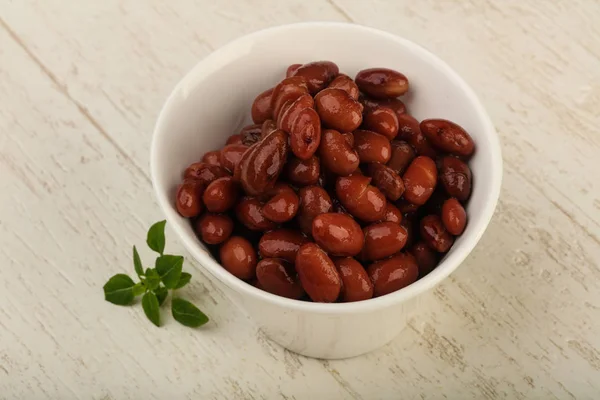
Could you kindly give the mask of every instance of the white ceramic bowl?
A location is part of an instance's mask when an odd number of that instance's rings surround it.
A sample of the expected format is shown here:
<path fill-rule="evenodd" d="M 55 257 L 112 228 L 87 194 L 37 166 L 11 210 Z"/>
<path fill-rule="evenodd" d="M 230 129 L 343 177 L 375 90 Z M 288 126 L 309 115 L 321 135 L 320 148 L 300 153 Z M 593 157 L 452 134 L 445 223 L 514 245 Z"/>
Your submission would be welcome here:
<path fill-rule="evenodd" d="M 405 327 L 407 319 L 417 311 L 415 297 L 435 286 L 457 268 L 472 250 L 484 232 L 494 212 L 501 186 L 502 162 L 499 141 L 491 121 L 471 88 L 445 63 L 418 45 L 388 33 L 352 24 L 315 22 L 281 26 L 256 32 L 240 38 L 215 51 L 196 65 L 175 88 L 161 112 L 155 129 L 151 150 L 151 174 L 158 201 L 170 225 L 190 252 L 206 270 L 225 285 L 231 298 L 248 312 L 258 325 L 271 339 L 292 351 L 308 356 L 329 359 L 352 357 L 374 350 L 389 342 Z M 476 152 L 470 163 L 474 178 L 473 192 L 467 208 L 469 220 L 466 230 L 434 271 L 411 285 L 392 294 L 362 302 L 326 304 L 298 301 L 276 296 L 258 289 L 231 275 L 214 260 L 196 237 L 188 220 L 179 216 L 174 206 L 174 193 L 184 170 L 190 163 L 198 161 L 205 152 L 223 147 L 226 138 L 250 122 L 250 105 L 257 94 L 274 85 L 283 78 L 288 64 L 330 59 L 337 64 L 341 71 L 353 77 L 361 68 L 386 67 L 399 70 L 407 76 L 411 84 L 410 94 L 403 98 L 409 110 L 417 119 L 444 118 L 457 122 L 471 134 L 476 144 Z"/>

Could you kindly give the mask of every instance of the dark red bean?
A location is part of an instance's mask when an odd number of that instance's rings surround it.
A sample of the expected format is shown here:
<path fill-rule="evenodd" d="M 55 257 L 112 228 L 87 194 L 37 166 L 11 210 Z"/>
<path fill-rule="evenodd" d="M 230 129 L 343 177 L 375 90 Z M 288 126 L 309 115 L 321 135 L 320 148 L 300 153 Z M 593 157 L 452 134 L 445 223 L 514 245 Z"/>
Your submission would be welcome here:
<path fill-rule="evenodd" d="M 291 264 L 281 259 L 273 258 L 267 258 L 258 262 L 256 269 L 256 276 L 261 289 L 273 294 L 292 299 L 300 299 L 304 294 L 304 290 L 302 287 L 296 272 Z"/>
<path fill-rule="evenodd" d="M 415 258 L 411 255 L 407 253 L 400 253 L 390 258 L 373 263 L 368 267 L 367 272 L 374 286 L 374 296 L 376 297 L 388 294 L 403 288 L 416 281 L 419 272 Z"/>
<path fill-rule="evenodd" d="M 340 300 L 344 302 L 350 302 L 366 300 L 372 298 L 373 294 L 373 285 L 368 275 L 362 265 L 353 258 L 349 257 L 344 258 L 338 258 L 333 261 L 341 278 L 342 282 L 342 286 L 340 296 Z"/>
<path fill-rule="evenodd" d="M 175 201 L 176 208 L 180 215 L 190 218 L 199 215 L 203 209 L 202 198 L 204 187 L 201 181 L 193 179 L 185 179 L 181 185 L 178 188 Z"/>
<path fill-rule="evenodd" d="M 356 221 L 346 214 L 334 213 L 325 213 L 315 217 L 312 224 L 312 235 L 317 244 L 330 254 L 337 256 L 354 256 L 360 253 L 364 243 L 364 238 L 360 226 Z"/>
<path fill-rule="evenodd" d="M 386 68 L 372 68 L 359 71 L 355 78 L 355 82 L 361 91 L 374 98 L 395 98 L 407 92 L 409 87 L 408 79 L 402 73 Z"/>
<path fill-rule="evenodd" d="M 240 279 L 246 280 L 254 278 L 257 262 L 256 252 L 248 240 L 239 236 L 233 236 L 222 245 L 220 249 L 220 255 L 221 265 L 228 271 L 235 276 Z"/>
<path fill-rule="evenodd" d="M 338 298 L 341 288 L 341 279 L 333 262 L 321 248 L 314 243 L 306 243 L 300 247 L 295 263 L 296 269 L 303 287 L 311 299 L 316 302 L 333 302 Z"/>
<path fill-rule="evenodd" d="M 452 236 L 445 228 L 440 217 L 436 215 L 428 215 L 421 220 L 420 229 L 421 236 L 426 244 L 437 252 L 444 253 L 450 249 L 454 241 Z"/>
<path fill-rule="evenodd" d="M 421 130 L 431 144 L 444 151 L 455 155 L 468 157 L 474 152 L 474 143 L 470 135 L 460 126 L 451 121 L 440 119 L 428 119 L 422 121 L 420 125 Z"/>
<path fill-rule="evenodd" d="M 195 222 L 195 230 L 203 242 L 212 245 L 220 244 L 229 238 L 233 230 L 233 222 L 229 216 L 221 214 L 204 214 Z"/>
<path fill-rule="evenodd" d="M 467 215 L 465 210 L 458 200 L 454 198 L 450 198 L 445 201 L 442 206 L 441 215 L 442 221 L 446 229 L 452 234 L 456 236 L 462 234 L 465 228 L 467 220 Z"/>

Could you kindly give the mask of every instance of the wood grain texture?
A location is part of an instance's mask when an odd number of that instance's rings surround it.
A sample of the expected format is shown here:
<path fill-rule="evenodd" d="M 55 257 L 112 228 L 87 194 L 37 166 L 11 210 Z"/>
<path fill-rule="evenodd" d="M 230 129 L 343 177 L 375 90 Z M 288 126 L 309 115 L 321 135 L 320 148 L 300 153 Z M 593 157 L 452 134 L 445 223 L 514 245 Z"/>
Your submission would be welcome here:
<path fill-rule="evenodd" d="M 97 3 L 59 0 L 0 0 L 0 256 L 0 399 L 77 398 L 107 399 L 170 398 L 242 399 L 379 398 L 593 399 L 600 391 L 600 184 L 595 177 L 600 151 L 600 2 L 588 0 L 545 2 L 533 0 L 314 1 L 212 1 L 109 0 Z M 175 82 L 202 57 L 231 39 L 260 28 L 304 20 L 332 20 L 356 22 L 393 32 L 423 45 L 445 59 L 474 87 L 489 111 L 501 136 L 505 165 L 503 189 L 496 215 L 478 247 L 450 278 L 422 298 L 425 310 L 393 343 L 369 355 L 344 361 L 324 362 L 297 356 L 268 341 L 193 260 L 186 260 L 195 275 L 185 294 L 213 318 L 210 327 L 197 332 L 180 326 L 168 318 L 164 329 L 152 327 L 139 308 L 117 308 L 103 301 L 100 288 L 109 276 L 130 267 L 130 244 L 142 245 L 145 229 L 161 215 L 152 195 L 147 166 L 150 136 L 157 113 Z M 186 254 L 171 234 L 169 250 Z"/>

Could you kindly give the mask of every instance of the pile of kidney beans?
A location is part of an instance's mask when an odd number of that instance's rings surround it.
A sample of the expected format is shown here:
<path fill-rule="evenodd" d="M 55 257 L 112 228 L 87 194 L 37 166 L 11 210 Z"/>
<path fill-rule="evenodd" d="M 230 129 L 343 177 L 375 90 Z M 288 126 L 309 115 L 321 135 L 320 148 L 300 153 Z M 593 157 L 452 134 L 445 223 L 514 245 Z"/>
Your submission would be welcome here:
<path fill-rule="evenodd" d="M 185 170 L 184 179 L 176 193 L 176 208 L 182 216 L 191 218 L 196 233 L 226 270 L 235 276 L 276 295 L 319 302 L 358 301 L 384 295 L 405 287 L 431 271 L 465 228 L 467 217 L 463 205 L 470 197 L 472 177 L 466 162 L 475 150 L 473 140 L 465 130 L 453 122 L 440 119 L 415 120 L 398 97 L 409 91 L 409 82 L 403 74 L 389 69 L 376 68 L 359 71 L 354 80 L 340 72 L 333 62 L 319 61 L 302 65 L 294 64 L 287 69 L 286 78 L 274 87 L 258 95 L 251 107 L 253 124 L 230 136 L 222 149 L 209 152 Z"/>

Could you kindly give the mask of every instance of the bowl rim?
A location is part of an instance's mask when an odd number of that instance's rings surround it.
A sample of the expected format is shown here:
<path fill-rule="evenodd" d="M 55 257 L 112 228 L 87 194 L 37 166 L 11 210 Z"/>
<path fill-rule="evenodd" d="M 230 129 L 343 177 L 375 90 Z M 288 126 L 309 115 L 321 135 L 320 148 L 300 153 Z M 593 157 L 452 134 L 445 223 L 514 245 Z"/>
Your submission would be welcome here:
<path fill-rule="evenodd" d="M 444 61 L 426 49 L 409 40 L 391 33 L 362 25 L 339 22 L 302 22 L 271 27 L 253 32 L 235 39 L 220 47 L 194 65 L 178 82 L 161 108 L 152 136 L 150 160 L 151 180 L 158 203 L 170 225 L 182 241 L 186 248 L 205 270 L 233 290 L 282 307 L 298 311 L 327 314 L 341 314 L 367 312 L 388 307 L 406 301 L 423 292 L 430 290 L 442 281 L 460 265 L 472 251 L 484 233 L 493 215 L 499 198 L 502 180 L 503 165 L 499 138 L 489 116 L 472 88 Z M 396 42 L 423 57 L 427 62 L 435 64 L 447 76 L 457 84 L 474 106 L 474 111 L 483 122 L 485 128 L 483 134 L 488 137 L 492 157 L 491 164 L 492 185 L 482 208 L 479 223 L 470 230 L 469 235 L 464 237 L 460 248 L 441 262 L 431 273 L 400 290 L 383 296 L 357 302 L 341 303 L 318 303 L 291 299 L 275 295 L 257 288 L 231 274 L 212 258 L 209 253 L 200 248 L 196 238 L 186 233 L 176 221 L 179 216 L 172 208 L 168 199 L 158 182 L 159 172 L 156 160 L 159 152 L 157 139 L 167 118 L 167 114 L 176 95 L 180 93 L 191 74 L 204 66 L 217 62 L 226 54 L 228 49 L 261 36 L 275 35 L 279 32 L 291 29 L 308 29 L 317 27 L 354 29 L 383 37 Z"/>

